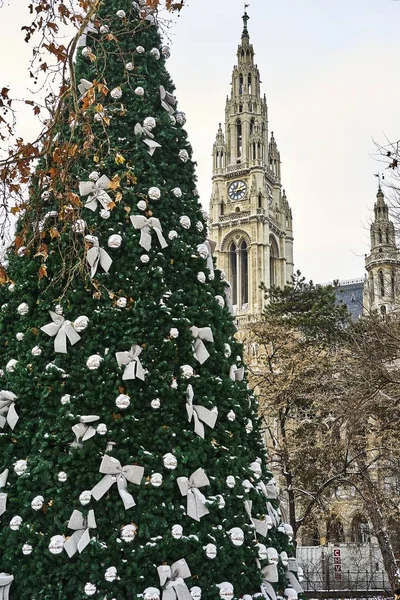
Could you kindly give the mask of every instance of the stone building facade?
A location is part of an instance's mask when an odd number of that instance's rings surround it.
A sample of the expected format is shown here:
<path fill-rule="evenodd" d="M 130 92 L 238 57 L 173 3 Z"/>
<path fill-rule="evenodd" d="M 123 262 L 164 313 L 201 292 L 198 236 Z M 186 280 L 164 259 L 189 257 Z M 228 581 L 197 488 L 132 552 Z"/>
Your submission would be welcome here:
<path fill-rule="evenodd" d="M 259 286 L 262 281 L 268 290 L 271 286 L 282 286 L 291 279 L 293 271 L 293 238 L 292 213 L 285 192 L 282 188 L 280 153 L 273 133 L 269 134 L 267 101 L 265 95 L 261 96 L 259 69 L 254 62 L 254 50 L 249 38 L 247 23 L 249 16 L 245 13 L 243 17 L 244 24 L 241 40 L 237 53 L 237 64 L 233 67 L 231 95 L 226 100 L 224 128 L 220 123 L 213 148 L 212 194 L 210 204 L 210 236 L 216 244 L 215 254 L 218 266 L 225 271 L 232 287 L 232 301 L 239 326 L 258 318 L 262 312 L 265 296 Z"/>

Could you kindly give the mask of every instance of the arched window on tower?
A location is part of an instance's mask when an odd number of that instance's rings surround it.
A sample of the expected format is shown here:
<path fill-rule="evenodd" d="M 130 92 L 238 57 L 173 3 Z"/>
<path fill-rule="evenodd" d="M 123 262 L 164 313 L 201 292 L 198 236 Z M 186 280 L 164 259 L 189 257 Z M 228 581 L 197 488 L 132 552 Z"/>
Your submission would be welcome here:
<path fill-rule="evenodd" d="M 396 272 L 392 271 L 391 278 L 391 285 L 392 297 L 395 298 L 396 292 L 396 286 L 395 273 Z"/>
<path fill-rule="evenodd" d="M 259 192 L 258 197 L 258 208 L 262 209 L 262 196 L 261 192 Z"/>
<path fill-rule="evenodd" d="M 257 143 L 253 142 L 252 147 L 252 156 L 253 160 L 256 160 L 256 144 Z"/>
<path fill-rule="evenodd" d="M 370 290 L 369 288 L 370 296 L 370 304 L 372 304 L 374 302 L 375 298 L 375 290 L 374 285 L 375 287 L 375 282 L 373 274 L 371 272 L 370 283 Z"/>
<path fill-rule="evenodd" d="M 386 244 L 387 244 L 391 243 L 389 241 L 389 231 L 387 227 L 386 232 Z"/>
<path fill-rule="evenodd" d="M 380 296 L 383 297 L 385 296 L 385 289 L 384 274 L 382 270 L 380 270 L 379 273 L 379 282 Z"/>
<path fill-rule="evenodd" d="M 236 123 L 237 139 L 237 157 L 238 159 L 242 157 L 242 124 L 240 119 L 237 119 Z"/>
<path fill-rule="evenodd" d="M 270 270 L 270 287 L 276 287 L 279 285 L 278 276 L 278 267 L 279 251 L 277 243 L 274 237 L 270 235 L 270 258 L 269 262 Z"/>
<path fill-rule="evenodd" d="M 239 113 L 242 113 L 243 111 L 243 106 L 241 103 L 239 106 Z"/>
<path fill-rule="evenodd" d="M 258 142 L 258 158 L 259 160 L 262 159 L 262 155 L 261 146 L 260 142 Z"/>
<path fill-rule="evenodd" d="M 225 206 L 223 201 L 221 201 L 220 206 L 220 215 L 223 216 L 224 214 L 224 212 Z"/>
<path fill-rule="evenodd" d="M 247 308 L 248 302 L 248 252 L 247 245 L 245 241 L 243 241 L 240 247 L 240 277 L 241 283 L 240 298 L 241 302 L 240 303 L 242 308 Z"/>
<path fill-rule="evenodd" d="M 380 228 L 378 231 L 378 243 L 381 244 L 382 244 L 383 239 L 382 236 L 382 232 Z"/>
<path fill-rule="evenodd" d="M 243 93 L 243 74 L 240 74 L 239 77 L 239 94 L 242 95 Z"/>
<path fill-rule="evenodd" d="M 251 94 L 252 94 L 252 76 L 250 72 L 248 75 L 248 93 Z"/>
<path fill-rule="evenodd" d="M 250 134 L 251 136 L 254 132 L 255 120 L 253 117 L 250 121 L 250 129 L 249 127 Z"/>
<path fill-rule="evenodd" d="M 237 249 L 236 245 L 233 241 L 229 248 L 229 275 L 232 288 L 232 304 L 237 307 L 237 293 L 238 279 L 237 274 L 238 276 L 237 263 Z"/>

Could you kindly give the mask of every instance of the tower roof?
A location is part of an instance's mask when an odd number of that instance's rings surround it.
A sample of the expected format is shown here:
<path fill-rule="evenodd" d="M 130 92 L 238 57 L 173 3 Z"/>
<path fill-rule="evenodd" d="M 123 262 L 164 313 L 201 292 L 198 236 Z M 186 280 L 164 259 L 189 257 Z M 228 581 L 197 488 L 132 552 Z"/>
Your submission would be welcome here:
<path fill-rule="evenodd" d="M 247 23 L 250 18 L 247 12 L 247 7 L 249 6 L 245 4 L 244 15 L 242 16 L 244 27 L 243 25 L 242 40 L 243 42 L 243 38 L 249 38 L 249 34 L 247 26 Z"/>

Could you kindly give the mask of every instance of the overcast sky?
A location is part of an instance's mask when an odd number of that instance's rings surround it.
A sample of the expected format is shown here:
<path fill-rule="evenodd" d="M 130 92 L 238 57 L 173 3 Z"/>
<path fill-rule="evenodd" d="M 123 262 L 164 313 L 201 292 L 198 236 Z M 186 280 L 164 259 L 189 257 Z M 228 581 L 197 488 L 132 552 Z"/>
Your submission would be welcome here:
<path fill-rule="evenodd" d="M 270 130 L 274 131 L 281 152 L 283 184 L 293 211 L 295 264 L 307 277 L 319 282 L 364 276 L 364 254 L 369 250 L 368 227 L 377 189 L 377 180 L 372 176 L 381 166 L 372 157 L 375 150 L 373 139 L 384 142 L 386 136 L 392 139 L 400 138 L 400 82 L 398 77 L 400 2 L 388 0 L 251 0 L 249 30 L 269 107 Z M 172 55 L 168 65 L 176 86 L 180 109 L 185 111 L 188 118 L 187 127 L 198 164 L 199 188 L 203 205 L 208 208 L 211 189 L 211 151 L 219 121 L 223 121 L 226 95 L 230 92 L 231 74 L 242 29 L 243 2 L 239 0 L 190 0 L 171 31 Z M 0 87 L 9 83 L 23 91 L 28 83 L 24 69 L 29 56 L 20 31 L 22 11 L 29 5 L 28 0 L 11 0 L 0 11 Z"/>

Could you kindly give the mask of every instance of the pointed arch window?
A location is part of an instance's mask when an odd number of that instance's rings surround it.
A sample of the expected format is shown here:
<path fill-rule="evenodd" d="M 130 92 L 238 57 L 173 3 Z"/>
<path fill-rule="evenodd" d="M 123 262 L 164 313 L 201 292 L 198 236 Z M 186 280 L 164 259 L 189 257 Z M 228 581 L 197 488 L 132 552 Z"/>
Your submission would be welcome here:
<path fill-rule="evenodd" d="M 396 272 L 392 271 L 391 280 L 391 285 L 392 297 L 395 298 L 396 290 L 396 286 L 395 273 Z"/>
<path fill-rule="evenodd" d="M 239 310 L 246 309 L 249 302 L 249 274 L 248 270 L 249 258 L 249 253 L 247 244 L 245 240 L 237 245 L 233 242 L 230 244 L 228 253 L 229 257 L 229 275 L 232 288 L 232 304 Z"/>
<path fill-rule="evenodd" d="M 389 241 L 389 231 L 387 227 L 386 232 L 386 242 L 387 244 L 391 243 Z"/>
<path fill-rule="evenodd" d="M 378 231 L 378 243 L 381 244 L 382 244 L 383 239 L 382 236 L 382 232 L 380 228 Z"/>
<path fill-rule="evenodd" d="M 249 132 L 250 130 L 250 134 L 251 136 L 254 132 L 255 124 L 255 120 L 253 117 L 250 121 Z"/>
<path fill-rule="evenodd" d="M 223 201 L 221 201 L 220 206 L 220 215 L 223 216 L 224 214 L 224 212 L 225 206 Z"/>
<path fill-rule="evenodd" d="M 242 124 L 240 119 L 237 119 L 236 124 L 237 144 L 237 158 L 241 158 L 242 156 Z"/>
<path fill-rule="evenodd" d="M 380 296 L 383 297 L 385 296 L 385 289 L 384 274 L 382 270 L 380 270 L 379 273 L 379 282 Z"/>
<path fill-rule="evenodd" d="M 241 294 L 240 296 L 242 308 L 244 308 L 248 303 L 248 252 L 247 245 L 245 241 L 243 241 L 240 247 L 240 274 Z"/>
<path fill-rule="evenodd" d="M 237 266 L 237 249 L 236 245 L 233 241 L 229 248 L 229 268 L 230 278 L 232 289 L 232 304 L 237 307 L 237 284 L 238 276 L 237 278 L 238 273 Z"/>
<path fill-rule="evenodd" d="M 278 244 L 272 235 L 270 238 L 270 259 L 269 263 L 270 269 L 270 287 L 276 287 L 279 285 L 278 276 L 279 254 Z"/>
<path fill-rule="evenodd" d="M 252 76 L 250 72 L 248 75 L 248 92 L 251 96 L 252 92 Z"/>
<path fill-rule="evenodd" d="M 242 95 L 243 93 L 243 74 L 240 74 L 239 77 L 239 94 Z"/>
<path fill-rule="evenodd" d="M 262 208 L 262 196 L 261 192 L 259 192 L 258 197 L 258 208 Z"/>

